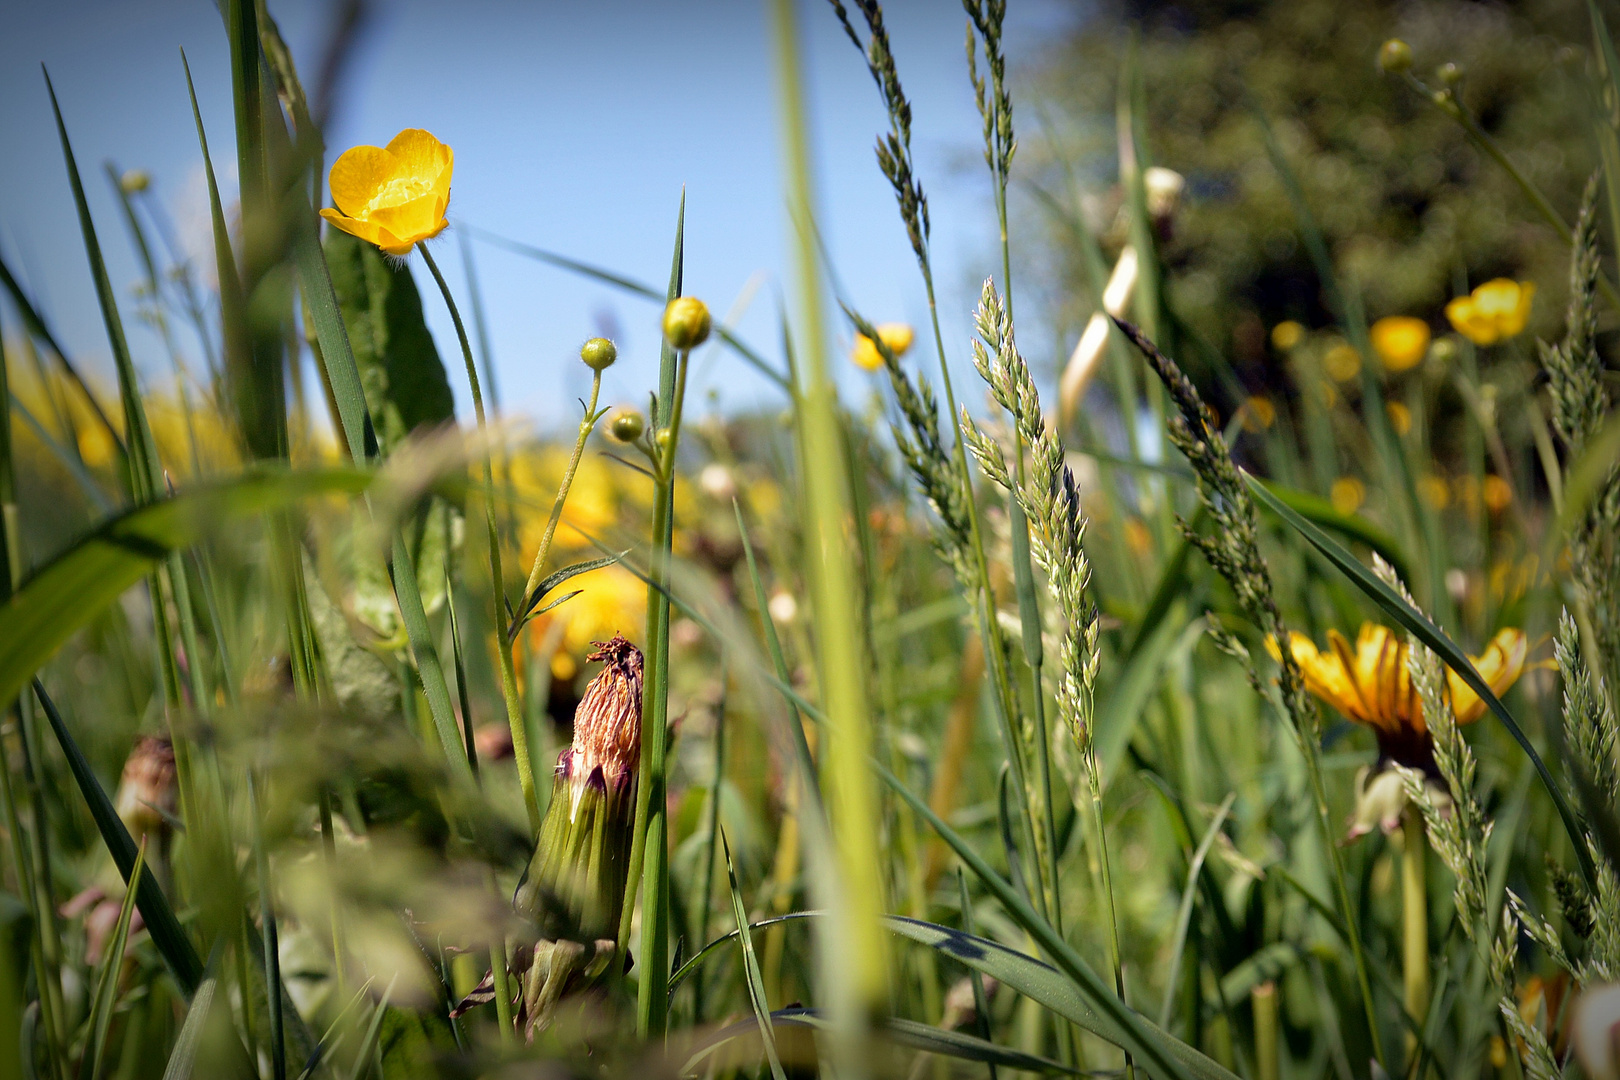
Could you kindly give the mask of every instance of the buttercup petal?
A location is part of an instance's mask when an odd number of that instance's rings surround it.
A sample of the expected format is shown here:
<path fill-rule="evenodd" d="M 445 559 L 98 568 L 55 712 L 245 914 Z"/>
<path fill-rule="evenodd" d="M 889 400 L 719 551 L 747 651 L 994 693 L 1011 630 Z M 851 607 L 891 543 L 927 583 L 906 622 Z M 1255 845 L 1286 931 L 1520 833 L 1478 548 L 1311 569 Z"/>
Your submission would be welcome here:
<path fill-rule="evenodd" d="M 1495 323 L 1479 311 L 1472 297 L 1458 297 L 1447 303 L 1445 310 L 1448 319 L 1456 331 L 1466 337 L 1476 345 L 1487 346 L 1495 343 L 1499 336 Z"/>
<path fill-rule="evenodd" d="M 391 140 L 386 149 L 398 160 L 397 175 L 424 182 L 434 190 L 448 190 L 453 163 L 452 149 L 424 129 L 405 129 Z"/>
<path fill-rule="evenodd" d="M 1530 315 L 1535 289 L 1534 282 L 1519 283 L 1517 303 L 1511 311 L 1499 317 L 1498 322 L 1503 337 L 1514 337 L 1523 331 Z"/>
<path fill-rule="evenodd" d="M 373 146 L 356 146 L 347 150 L 339 157 L 330 170 L 328 184 L 332 199 L 338 208 L 350 217 L 359 218 L 365 217 L 379 191 L 395 174 L 396 158 L 387 150 Z"/>
<path fill-rule="evenodd" d="M 386 229 L 408 246 L 436 235 L 448 224 L 439 212 L 439 198 L 430 193 L 397 205 L 377 207 L 368 215 L 369 219 Z"/>
<path fill-rule="evenodd" d="M 380 247 L 386 242 L 395 238 L 374 222 L 347 217 L 330 208 L 323 208 L 320 212 L 322 217 L 334 226 L 341 230 Z"/>

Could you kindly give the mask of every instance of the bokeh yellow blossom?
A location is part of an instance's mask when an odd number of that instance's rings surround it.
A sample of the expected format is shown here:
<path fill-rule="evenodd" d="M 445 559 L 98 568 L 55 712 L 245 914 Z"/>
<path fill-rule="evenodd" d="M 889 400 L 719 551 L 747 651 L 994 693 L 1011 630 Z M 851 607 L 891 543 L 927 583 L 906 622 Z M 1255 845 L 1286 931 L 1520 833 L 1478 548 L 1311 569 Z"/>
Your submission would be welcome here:
<path fill-rule="evenodd" d="M 1281 351 L 1289 351 L 1296 347 L 1303 339 L 1305 335 L 1305 328 L 1298 322 L 1291 320 L 1286 320 L 1275 325 L 1271 332 L 1271 341 L 1274 347 Z"/>
<path fill-rule="evenodd" d="M 1365 501 L 1366 491 L 1364 484 L 1354 477 L 1341 477 L 1332 484 L 1330 491 L 1330 501 L 1334 509 L 1342 514 L 1350 514 L 1358 510 Z"/>
<path fill-rule="evenodd" d="M 1444 510 L 1451 500 L 1449 486 L 1444 477 L 1430 473 L 1417 478 L 1417 488 L 1420 496 L 1433 510 Z"/>
<path fill-rule="evenodd" d="M 885 344 L 897 359 L 908 351 L 914 340 L 914 329 L 905 323 L 884 323 L 874 328 L 883 344 Z M 869 371 L 876 371 L 883 367 L 882 355 L 872 340 L 863 334 L 857 334 L 851 354 L 852 360 L 860 367 Z"/>
<path fill-rule="evenodd" d="M 1353 346 L 1341 341 L 1328 349 L 1323 358 L 1324 367 L 1331 378 L 1341 382 L 1347 381 L 1353 378 L 1359 373 L 1361 365 L 1361 356 Z"/>
<path fill-rule="evenodd" d="M 1420 363 L 1426 356 L 1431 340 L 1430 328 L 1423 320 L 1408 316 L 1389 316 L 1376 321 L 1370 328 L 1370 337 L 1373 348 L 1386 368 L 1393 373 L 1405 371 Z"/>
<path fill-rule="evenodd" d="M 1477 345 L 1486 346 L 1517 335 L 1524 330 L 1530 312 L 1535 291 L 1534 283 L 1497 278 L 1480 285 L 1468 296 L 1455 298 L 1447 304 L 1445 312 L 1454 329 Z"/>
<path fill-rule="evenodd" d="M 331 167 L 328 184 L 337 209 L 323 208 L 320 215 L 336 227 L 368 242 L 395 256 L 407 256 L 415 244 L 439 234 L 447 225 L 446 217 L 453 167 L 453 151 L 426 130 L 406 129 L 394 137 L 386 147 L 358 146 L 345 151 Z"/>
<path fill-rule="evenodd" d="M 1511 485 L 1502 477 L 1494 474 L 1489 474 L 1482 481 L 1481 496 L 1486 507 L 1492 514 L 1499 514 L 1511 504 L 1513 497 Z"/>
<path fill-rule="evenodd" d="M 1247 399 L 1244 409 L 1243 425 L 1246 430 L 1255 433 L 1271 428 L 1276 419 L 1276 408 L 1269 398 L 1263 395 L 1255 395 Z"/>
<path fill-rule="evenodd" d="M 1410 431 L 1412 424 L 1412 418 L 1411 413 L 1407 406 L 1399 402 L 1389 401 L 1385 406 L 1391 425 L 1398 435 L 1405 435 Z"/>

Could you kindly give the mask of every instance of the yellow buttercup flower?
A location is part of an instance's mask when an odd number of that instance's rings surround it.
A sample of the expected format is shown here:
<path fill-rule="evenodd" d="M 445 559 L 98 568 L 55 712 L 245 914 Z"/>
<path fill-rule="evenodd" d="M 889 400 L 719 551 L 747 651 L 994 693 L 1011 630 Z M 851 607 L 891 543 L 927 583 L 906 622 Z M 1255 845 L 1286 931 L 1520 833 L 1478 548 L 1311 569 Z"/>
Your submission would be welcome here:
<path fill-rule="evenodd" d="M 1286 320 L 1274 326 L 1271 332 L 1271 341 L 1274 347 L 1285 352 L 1293 349 L 1302 341 L 1305 335 L 1305 328 L 1298 322 L 1291 320 Z"/>
<path fill-rule="evenodd" d="M 1290 650 L 1309 690 L 1351 720 L 1374 728 L 1385 755 L 1405 764 L 1420 764 L 1429 741 L 1421 703 L 1411 681 L 1407 661 L 1408 646 L 1404 638 L 1386 627 L 1364 621 L 1354 647 L 1336 630 L 1328 631 L 1329 649 L 1322 652 L 1305 634 L 1290 634 Z M 1508 627 L 1498 632 L 1481 655 L 1470 659 L 1492 692 L 1500 696 L 1517 681 L 1525 666 L 1529 644 L 1522 630 Z M 1470 723 L 1480 718 L 1486 707 L 1482 699 L 1453 672 L 1446 669 L 1446 694 L 1457 723 Z M 1281 657 L 1274 639 L 1266 642 L 1273 657 Z"/>
<path fill-rule="evenodd" d="M 911 326 L 903 323 L 885 323 L 875 327 L 879 339 L 898 358 L 908 351 L 914 340 L 914 332 Z M 852 360 L 863 369 L 874 372 L 885 366 L 882 356 L 875 343 L 863 334 L 857 334 L 852 352 Z"/>
<path fill-rule="evenodd" d="M 1359 480 L 1353 477 L 1341 477 L 1332 484 L 1330 491 L 1330 501 L 1335 511 L 1346 515 L 1354 513 L 1366 500 L 1366 486 Z"/>
<path fill-rule="evenodd" d="M 1526 326 L 1535 291 L 1534 283 L 1497 278 L 1480 285 L 1469 296 L 1455 298 L 1446 305 L 1446 314 L 1454 329 L 1477 345 L 1488 346 L 1521 333 Z"/>
<path fill-rule="evenodd" d="M 430 133 L 418 128 L 401 131 L 386 147 L 358 146 L 345 151 L 334 163 L 329 175 L 330 192 L 337 209 L 322 209 L 321 216 L 340 229 L 380 247 L 389 254 L 405 257 L 416 243 L 435 237 L 445 228 L 453 165 L 453 151 Z"/>
<path fill-rule="evenodd" d="M 1323 365 L 1330 377 L 1343 383 L 1353 378 L 1360 372 L 1361 358 L 1356 349 L 1347 343 L 1341 341 L 1328 349 L 1323 357 Z"/>
<path fill-rule="evenodd" d="M 1414 367 L 1426 357 L 1431 338 L 1429 326 L 1423 320 L 1408 316 L 1389 316 L 1376 321 L 1370 328 L 1370 336 L 1373 349 L 1390 372 L 1401 372 Z"/>

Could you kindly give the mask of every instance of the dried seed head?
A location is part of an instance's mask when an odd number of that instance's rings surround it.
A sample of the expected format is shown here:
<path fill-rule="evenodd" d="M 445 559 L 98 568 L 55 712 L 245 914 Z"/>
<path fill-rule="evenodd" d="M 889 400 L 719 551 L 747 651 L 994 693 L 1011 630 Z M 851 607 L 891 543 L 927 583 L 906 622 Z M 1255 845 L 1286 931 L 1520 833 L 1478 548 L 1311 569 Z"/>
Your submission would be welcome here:
<path fill-rule="evenodd" d="M 608 641 L 595 643 L 597 648 L 586 659 L 605 663 L 602 671 L 591 681 L 575 713 L 573 745 L 559 758 L 559 777 L 571 778 L 578 786 L 600 767 L 605 781 L 621 784 L 634 775 L 638 766 L 641 728 L 643 665 L 642 653 L 620 634 Z"/>
<path fill-rule="evenodd" d="M 142 736 L 137 741 L 125 763 L 116 799 L 116 810 L 135 838 L 168 830 L 167 819 L 175 813 L 177 800 L 175 754 L 170 739 L 159 736 Z"/>

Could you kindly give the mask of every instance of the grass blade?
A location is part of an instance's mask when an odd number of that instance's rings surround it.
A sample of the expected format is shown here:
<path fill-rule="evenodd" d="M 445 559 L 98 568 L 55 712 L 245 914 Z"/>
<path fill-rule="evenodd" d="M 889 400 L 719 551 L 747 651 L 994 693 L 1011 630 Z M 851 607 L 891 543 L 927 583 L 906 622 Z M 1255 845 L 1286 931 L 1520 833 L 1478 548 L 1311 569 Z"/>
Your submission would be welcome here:
<path fill-rule="evenodd" d="M 1167 1027 L 1178 983 L 1185 944 L 1191 921 L 1200 873 L 1209 852 L 1236 799 L 1236 793 L 1232 792 L 1223 801 L 1200 842 L 1190 863 L 1171 948 L 1171 965 L 1165 984 L 1166 990 L 1158 1021 L 1160 1027 Z"/>
<path fill-rule="evenodd" d="M 80 1080 L 92 1080 L 101 1075 L 107 1037 L 110 1027 L 130 926 L 135 908 L 137 890 L 145 868 L 146 842 L 144 836 L 139 847 L 126 892 L 112 935 L 106 946 L 106 952 L 98 979 L 88 1023 L 90 1042 L 81 1060 Z"/>
<path fill-rule="evenodd" d="M 128 830 L 42 685 L 35 679 L 33 687 L 91 815 L 127 886 L 131 888 L 152 940 L 185 994 L 190 998 L 197 990 L 203 974 L 203 964 L 157 880 L 150 874 L 135 875 L 141 856 Z"/>
<path fill-rule="evenodd" d="M 505 237 L 487 230 L 458 221 L 456 226 L 465 234 L 470 234 L 498 247 L 609 285 L 659 303 L 666 303 L 668 297 L 654 287 L 608 270 Z M 723 325 L 715 323 L 714 334 L 743 359 L 781 389 L 790 390 L 789 380 L 770 366 L 763 356 L 736 336 Z"/>
<path fill-rule="evenodd" d="M 738 885 L 729 842 L 722 831 L 721 836 L 730 887 L 731 905 L 738 929 L 738 938 L 743 958 L 745 979 L 749 996 L 769 1063 L 773 1080 L 786 1080 L 773 1033 L 772 1021 L 759 964 L 753 946 L 746 912 Z"/>
<path fill-rule="evenodd" d="M 211 963 L 207 975 L 196 988 L 184 1021 L 177 1036 L 163 1075 L 163 1080 L 190 1080 L 212 1008 L 218 985 L 218 977 Z"/>
<path fill-rule="evenodd" d="M 86 624 L 172 551 L 189 546 L 213 530 L 256 517 L 309 496 L 326 493 L 356 495 L 368 489 L 370 474 L 347 468 L 293 470 L 259 466 L 227 481 L 199 486 L 114 517 L 32 574 L 0 611 L 0 701 L 11 701 L 27 684 L 32 676 L 76 630 Z"/>
<path fill-rule="evenodd" d="M 1048 1058 L 996 1045 L 985 1040 L 962 1032 L 938 1028 L 905 1019 L 891 1018 L 882 1022 L 881 1029 L 894 1044 L 953 1059 L 988 1064 L 993 1071 L 997 1065 L 1036 1074 L 1078 1074 L 1078 1070 Z M 753 1026 L 746 1021 L 740 1021 L 724 1028 L 705 1039 L 691 1054 L 682 1067 L 682 1074 L 693 1074 L 701 1063 L 723 1045 L 749 1033 Z M 818 1031 L 832 1032 L 832 1026 L 819 1009 L 796 1006 L 769 1014 L 773 1023 Z"/>
<path fill-rule="evenodd" d="M 1161 1077 L 1235 1080 L 1232 1073 L 1190 1046 L 1162 1031 L 1121 1001 L 1087 962 L 960 836 L 879 762 L 871 763 L 877 774 L 937 832 L 1011 915 L 1054 960 L 1058 967 L 959 931 L 909 919 L 890 917 L 884 921 L 891 930 L 934 947 L 1038 1000 L 1047 1007 L 1125 1050 Z"/>
<path fill-rule="evenodd" d="M 1249 488 L 1255 497 L 1307 540 L 1389 616 L 1429 647 L 1483 700 L 1525 752 L 1551 798 L 1568 833 L 1587 882 L 1594 887 L 1598 876 L 1577 818 L 1546 765 L 1514 718 L 1480 675 L 1467 655 L 1450 637 L 1333 540 L 1266 489 L 1257 479 L 1245 473 Z"/>

